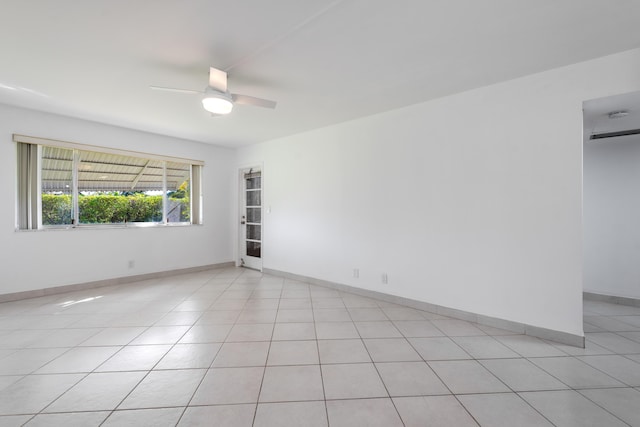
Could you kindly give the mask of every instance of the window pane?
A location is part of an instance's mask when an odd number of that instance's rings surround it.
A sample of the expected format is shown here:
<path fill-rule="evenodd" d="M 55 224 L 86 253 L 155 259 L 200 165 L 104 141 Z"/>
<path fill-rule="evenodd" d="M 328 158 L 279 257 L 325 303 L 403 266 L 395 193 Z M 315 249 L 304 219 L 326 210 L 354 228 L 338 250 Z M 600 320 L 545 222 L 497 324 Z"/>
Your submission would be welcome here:
<path fill-rule="evenodd" d="M 80 151 L 80 161 L 78 169 L 79 213 L 79 224 L 114 224 L 130 222 L 162 222 L 163 161 L 88 151 Z"/>
<path fill-rule="evenodd" d="M 190 222 L 191 217 L 190 212 L 190 195 L 191 191 L 190 180 L 190 165 L 181 163 L 167 162 L 167 200 L 168 204 L 167 209 L 167 220 L 169 223 L 182 222 Z"/>
<path fill-rule="evenodd" d="M 72 224 L 72 220 L 73 164 L 73 150 L 50 147 L 42 147 L 41 179 L 42 209 L 42 226 L 68 225 Z"/>

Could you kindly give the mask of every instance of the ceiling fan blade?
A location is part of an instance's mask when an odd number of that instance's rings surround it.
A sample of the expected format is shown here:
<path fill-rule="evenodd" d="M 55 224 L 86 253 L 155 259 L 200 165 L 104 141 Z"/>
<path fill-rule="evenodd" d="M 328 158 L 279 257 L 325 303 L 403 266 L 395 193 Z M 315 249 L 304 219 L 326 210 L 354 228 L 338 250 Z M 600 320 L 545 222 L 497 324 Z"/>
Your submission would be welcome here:
<path fill-rule="evenodd" d="M 150 86 L 148 87 L 154 90 L 166 91 L 182 93 L 195 94 L 200 94 L 204 93 L 202 91 L 198 91 L 186 89 L 174 88 L 166 87 L 154 86 Z"/>
<path fill-rule="evenodd" d="M 213 67 L 210 67 L 209 80 L 209 86 L 221 92 L 227 92 L 227 72 L 217 69 Z"/>
<path fill-rule="evenodd" d="M 275 109 L 277 103 L 274 101 L 259 98 L 245 95 L 236 94 L 232 94 L 232 98 L 234 103 L 242 105 L 248 105 L 260 107 L 267 108 Z"/>

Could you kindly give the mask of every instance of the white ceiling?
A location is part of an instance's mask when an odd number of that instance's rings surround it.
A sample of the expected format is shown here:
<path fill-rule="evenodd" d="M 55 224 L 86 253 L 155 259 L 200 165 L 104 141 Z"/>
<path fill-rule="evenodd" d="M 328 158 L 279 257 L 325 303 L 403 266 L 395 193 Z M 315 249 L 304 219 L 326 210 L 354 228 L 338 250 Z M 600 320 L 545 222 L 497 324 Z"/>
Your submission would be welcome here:
<path fill-rule="evenodd" d="M 259 142 L 417 103 L 442 96 L 640 46 L 640 1 L 634 0 L 286 0 L 56 0 L 2 0 L 0 34 L 0 102 L 189 139 L 233 147 Z M 153 91 L 148 85 L 167 86 L 201 90 L 207 85 L 209 65 L 229 71 L 230 91 L 279 101 L 276 110 L 237 106 L 230 116 L 211 118 L 202 108 L 198 95 Z"/>

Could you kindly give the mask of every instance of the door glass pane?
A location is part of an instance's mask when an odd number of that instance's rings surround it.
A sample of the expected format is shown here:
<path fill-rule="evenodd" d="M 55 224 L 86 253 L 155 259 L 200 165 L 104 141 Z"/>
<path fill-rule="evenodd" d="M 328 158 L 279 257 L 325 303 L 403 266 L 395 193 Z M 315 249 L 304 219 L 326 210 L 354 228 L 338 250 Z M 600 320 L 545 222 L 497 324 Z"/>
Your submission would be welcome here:
<path fill-rule="evenodd" d="M 260 224 L 261 222 L 261 208 L 247 208 L 247 222 L 250 223 L 255 223 Z"/>
<path fill-rule="evenodd" d="M 247 225 L 247 239 L 254 240 L 261 240 L 261 225 Z"/>
<path fill-rule="evenodd" d="M 261 191 L 259 190 L 254 190 L 252 191 L 247 191 L 246 194 L 246 202 L 247 206 L 260 206 L 261 204 Z"/>
<path fill-rule="evenodd" d="M 261 243 L 259 242 L 251 242 L 247 241 L 246 243 L 247 251 L 247 256 L 249 256 L 259 258 L 261 257 Z"/>
<path fill-rule="evenodd" d="M 253 177 L 249 178 L 246 179 L 246 188 L 249 189 L 260 189 L 261 187 L 261 178 L 262 177 L 258 176 L 257 177 Z"/>
<path fill-rule="evenodd" d="M 71 225 L 73 216 L 72 211 L 73 167 L 73 150 L 51 147 L 42 147 L 41 187 L 42 197 L 42 226 Z"/>

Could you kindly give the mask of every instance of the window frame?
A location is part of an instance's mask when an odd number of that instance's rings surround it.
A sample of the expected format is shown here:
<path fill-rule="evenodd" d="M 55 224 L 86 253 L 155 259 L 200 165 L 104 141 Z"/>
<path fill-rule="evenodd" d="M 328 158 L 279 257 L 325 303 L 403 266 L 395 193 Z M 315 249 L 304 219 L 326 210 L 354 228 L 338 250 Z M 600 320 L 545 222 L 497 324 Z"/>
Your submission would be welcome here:
<path fill-rule="evenodd" d="M 99 228 L 135 228 L 202 225 L 202 173 L 203 161 L 133 151 L 123 150 L 36 137 L 14 134 L 12 139 L 16 144 L 17 161 L 16 212 L 16 222 L 15 227 L 17 231 Z M 138 158 L 150 161 L 159 161 L 162 165 L 162 200 L 162 220 L 145 222 L 101 223 L 80 223 L 79 200 L 81 189 L 79 191 L 80 151 Z M 72 150 L 72 188 L 70 192 L 72 199 L 71 213 L 72 217 L 71 224 L 59 224 L 43 225 L 42 220 L 42 168 L 43 162 L 42 155 L 43 147 L 51 147 Z M 189 222 L 169 222 L 167 215 L 169 200 L 167 184 L 167 163 L 176 163 L 189 166 Z"/>

